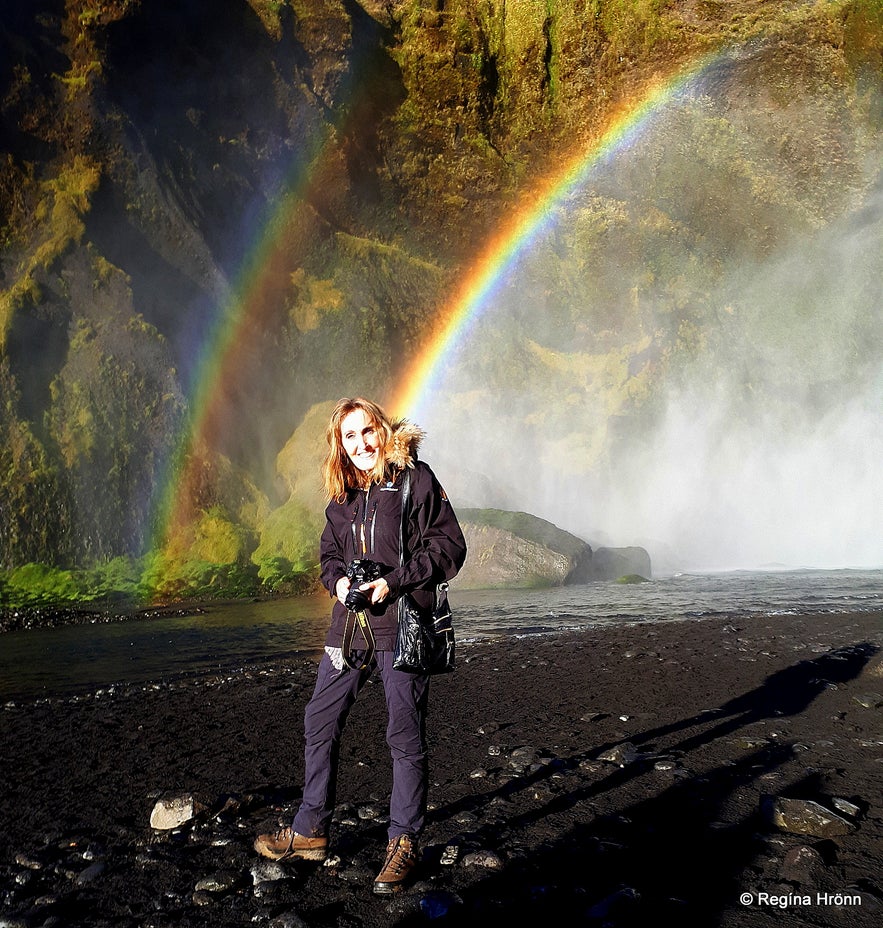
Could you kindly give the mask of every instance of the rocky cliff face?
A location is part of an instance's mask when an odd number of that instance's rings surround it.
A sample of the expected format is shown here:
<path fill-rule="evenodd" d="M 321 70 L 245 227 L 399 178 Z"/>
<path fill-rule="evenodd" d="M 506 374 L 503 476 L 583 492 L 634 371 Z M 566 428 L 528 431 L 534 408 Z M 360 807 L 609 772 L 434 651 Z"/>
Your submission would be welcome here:
<path fill-rule="evenodd" d="M 583 459 L 598 462 L 602 436 L 640 409 L 652 410 L 654 385 L 681 355 L 720 333 L 718 309 L 702 305 L 703 284 L 732 250 L 774 250 L 796 225 L 815 227 L 868 199 L 868 158 L 880 138 L 882 14 L 870 0 L 809 7 L 738 3 L 635 6 L 614 1 L 522 4 L 453 0 L 443 3 L 318 0 L 187 0 L 36 0 L 0 9 L 0 567 L 36 560 L 64 566 L 138 555 L 154 548 L 167 487 L 177 481 L 194 489 L 176 499 L 175 558 L 198 546 L 200 562 L 250 562 L 267 520 L 296 486 L 276 484 L 276 456 L 314 405 L 349 392 L 387 394 L 396 380 L 399 358 L 414 351 L 451 287 L 520 198 L 560 155 L 589 142 L 638 88 L 723 43 L 747 50 L 714 72 L 708 94 L 726 90 L 732 112 L 772 113 L 769 138 L 795 100 L 808 103 L 818 118 L 777 131 L 777 166 L 751 159 L 732 139 L 725 111 L 707 122 L 707 174 L 691 193 L 672 185 L 627 214 L 611 188 L 600 193 L 574 233 L 577 248 L 559 241 L 535 292 L 563 283 L 571 311 L 548 331 L 575 335 L 525 339 L 529 368 L 572 408 L 588 374 L 605 415 L 579 431 Z M 631 310 L 611 289 L 623 270 L 592 258 L 613 237 L 622 254 L 651 254 L 652 262 L 625 282 L 636 297 Z M 678 258 L 664 245 L 681 236 L 707 275 L 686 287 Z M 638 306 L 645 287 L 666 292 L 671 315 L 663 327 Z M 734 196 L 722 195 L 721 165 L 727 165 Z M 587 263 L 593 267 L 591 306 L 585 296 Z M 493 389 L 511 388 L 504 373 Z"/>

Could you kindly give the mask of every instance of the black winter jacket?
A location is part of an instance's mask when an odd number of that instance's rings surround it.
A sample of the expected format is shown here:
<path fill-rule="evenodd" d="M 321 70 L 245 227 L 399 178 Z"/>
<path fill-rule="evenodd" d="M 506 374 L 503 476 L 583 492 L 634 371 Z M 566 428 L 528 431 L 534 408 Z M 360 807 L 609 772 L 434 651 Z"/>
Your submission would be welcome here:
<path fill-rule="evenodd" d="M 341 647 L 347 611 L 336 597 L 336 585 L 353 559 L 365 557 L 385 566 L 382 572 L 391 590 L 385 601 L 370 608 L 368 615 L 378 650 L 394 650 L 397 627 L 397 602 L 403 592 L 409 592 L 420 605 L 431 607 L 436 584 L 452 579 L 463 565 L 466 554 L 465 540 L 452 507 L 432 470 L 424 462 L 416 461 L 411 470 L 411 485 L 405 536 L 403 565 L 399 566 L 399 539 L 403 471 L 392 481 L 362 490 L 350 491 L 344 503 L 330 502 L 326 509 L 326 524 L 321 541 L 321 581 L 335 599 L 326 646 Z M 354 647 L 364 646 L 364 639 L 357 627 Z"/>

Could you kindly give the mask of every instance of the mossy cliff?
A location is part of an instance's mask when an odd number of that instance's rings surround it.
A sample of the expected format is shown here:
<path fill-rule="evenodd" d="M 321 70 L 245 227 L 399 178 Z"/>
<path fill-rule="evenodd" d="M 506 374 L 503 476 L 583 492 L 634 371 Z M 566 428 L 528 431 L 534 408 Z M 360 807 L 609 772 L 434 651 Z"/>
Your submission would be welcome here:
<path fill-rule="evenodd" d="M 478 363 L 489 390 L 514 387 L 505 339 L 518 346 L 519 381 L 539 384 L 524 421 L 549 408 L 549 427 L 585 467 L 603 466 L 611 438 L 653 417 L 660 384 L 703 346 L 729 343 L 753 330 L 777 339 L 789 319 L 729 317 L 704 299 L 733 255 L 774 252 L 800 231 L 821 228 L 867 200 L 876 176 L 868 166 L 881 142 L 883 14 L 875 0 L 788 4 L 601 0 L 359 0 L 199 0 L 33 0 L 0 9 L 0 567 L 9 571 L 31 562 L 84 571 L 123 558 L 146 579 L 140 589 L 176 595 L 291 585 L 314 566 L 307 538 L 316 528 L 320 501 L 313 481 L 318 410 L 344 393 L 389 394 L 400 372 L 400 358 L 414 351 L 464 271 L 540 178 L 593 141 L 636 94 L 708 52 L 730 47 L 684 125 L 692 147 L 708 153 L 688 188 L 669 166 L 673 146 L 645 153 L 656 168 L 652 195 L 625 173 L 585 203 L 534 274 L 532 294 L 557 293 L 555 308 L 536 298 Z M 213 397 L 211 425 L 198 449 L 182 441 L 199 411 L 192 407 L 227 319 L 247 305 L 247 319 Z M 174 475 L 188 468 L 195 491 L 171 537 L 160 539 L 162 503 Z M 877 338 L 865 316 L 852 319 L 855 367 L 865 369 Z M 569 425 L 590 394 L 593 412 L 574 432 Z M 810 392 L 819 388 L 799 356 L 794 367 Z M 563 455 L 551 439 L 538 457 L 551 465 Z M 475 412 L 466 393 L 451 408 Z"/>

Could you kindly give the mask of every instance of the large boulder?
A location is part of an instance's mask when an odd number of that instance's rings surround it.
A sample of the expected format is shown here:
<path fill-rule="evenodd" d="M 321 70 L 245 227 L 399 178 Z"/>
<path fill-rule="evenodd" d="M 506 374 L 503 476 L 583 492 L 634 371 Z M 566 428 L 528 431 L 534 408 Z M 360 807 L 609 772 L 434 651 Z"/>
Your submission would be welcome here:
<path fill-rule="evenodd" d="M 469 552 L 465 566 L 457 577 L 456 584 L 460 589 L 472 589 L 506 587 L 537 587 L 586 582 L 592 579 L 592 549 L 587 543 L 547 521 L 523 512 L 513 512 L 495 509 L 458 509 L 458 517 L 464 532 Z"/>
<path fill-rule="evenodd" d="M 644 578 L 649 580 L 651 576 L 651 562 L 649 554 L 644 548 L 635 546 L 617 548 L 599 547 L 594 550 L 589 580 L 600 581 L 614 581 L 627 576 Z"/>

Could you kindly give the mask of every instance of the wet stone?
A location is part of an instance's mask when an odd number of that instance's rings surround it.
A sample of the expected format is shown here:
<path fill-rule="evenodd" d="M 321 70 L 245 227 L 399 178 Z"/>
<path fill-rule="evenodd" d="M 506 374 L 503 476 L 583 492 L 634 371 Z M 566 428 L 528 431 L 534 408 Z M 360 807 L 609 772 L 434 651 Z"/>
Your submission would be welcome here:
<path fill-rule="evenodd" d="M 860 818 L 862 814 L 861 808 L 855 804 L 843 798 L 835 797 L 831 799 L 831 803 L 838 811 L 855 819 Z"/>
<path fill-rule="evenodd" d="M 366 867 L 353 864 L 352 866 L 340 868 L 337 874 L 338 878 L 343 882 L 355 884 L 368 885 L 373 881 L 374 873 Z"/>
<path fill-rule="evenodd" d="M 677 768 L 677 764 L 673 761 L 669 760 L 659 760 L 654 765 L 654 770 L 661 772 L 669 772 L 673 771 Z"/>
<path fill-rule="evenodd" d="M 874 709 L 883 707 L 883 694 L 875 693 L 852 696 L 852 701 L 863 708 Z"/>
<path fill-rule="evenodd" d="M 200 890 L 193 893 L 191 898 L 194 905 L 203 907 L 211 905 L 216 900 L 212 893 Z"/>
<path fill-rule="evenodd" d="M 621 767 L 627 766 L 639 760 L 642 756 L 631 742 L 625 742 L 606 751 L 599 755 L 599 759 L 605 762 L 614 764 Z"/>
<path fill-rule="evenodd" d="M 308 925 L 300 915 L 294 911 L 290 911 L 277 916 L 269 924 L 270 928 L 308 928 Z"/>
<path fill-rule="evenodd" d="M 470 853 L 464 856 L 462 862 L 463 867 L 471 868 L 479 868 L 491 870 L 499 870 L 503 869 L 503 861 L 497 854 L 489 850 L 478 850 Z"/>
<path fill-rule="evenodd" d="M 509 765 L 515 767 L 528 767 L 537 762 L 538 753 L 535 748 L 528 746 L 523 746 L 513 750 L 509 758 Z"/>
<path fill-rule="evenodd" d="M 762 809 L 767 818 L 779 828 L 790 833 L 808 835 L 821 838 L 826 838 L 850 834 L 856 827 L 850 822 L 825 808 L 815 801 L 766 797 L 762 802 Z"/>
<path fill-rule="evenodd" d="M 734 740 L 732 743 L 741 749 L 746 751 L 757 750 L 767 747 L 769 745 L 769 741 L 764 738 L 756 738 L 743 737 Z"/>
<path fill-rule="evenodd" d="M 102 861 L 97 861 L 77 875 L 76 883 L 79 885 L 85 885 L 91 882 L 103 874 L 106 868 L 106 864 Z"/>
<path fill-rule="evenodd" d="M 268 860 L 261 860 L 250 867 L 250 873 L 255 886 L 265 883 L 286 879 L 291 876 L 291 872 L 277 862 Z"/>
<path fill-rule="evenodd" d="M 332 817 L 332 822 L 339 822 L 346 818 L 349 818 L 355 815 L 355 811 L 353 806 L 348 804 L 341 804 L 335 808 Z"/>
<path fill-rule="evenodd" d="M 239 874 L 233 871 L 218 871 L 197 881 L 195 888 L 196 892 L 220 893 L 224 893 L 233 889 L 238 883 L 240 879 Z"/>
<path fill-rule="evenodd" d="M 378 805 L 372 804 L 360 806 L 357 811 L 358 819 L 366 821 L 377 820 L 382 816 L 383 811 Z"/>
<path fill-rule="evenodd" d="M 450 866 L 456 863 L 459 856 L 459 847 L 455 845 L 447 845 L 443 850 L 440 859 L 440 864 L 444 866 Z"/>
<path fill-rule="evenodd" d="M 29 870 L 41 870 L 46 865 L 38 859 L 21 851 L 15 855 L 15 863 Z"/>

